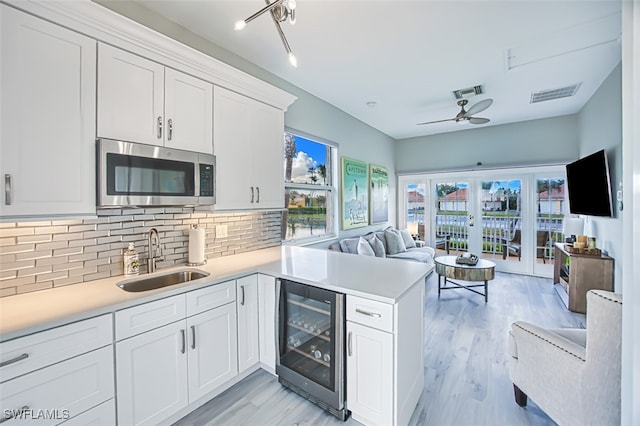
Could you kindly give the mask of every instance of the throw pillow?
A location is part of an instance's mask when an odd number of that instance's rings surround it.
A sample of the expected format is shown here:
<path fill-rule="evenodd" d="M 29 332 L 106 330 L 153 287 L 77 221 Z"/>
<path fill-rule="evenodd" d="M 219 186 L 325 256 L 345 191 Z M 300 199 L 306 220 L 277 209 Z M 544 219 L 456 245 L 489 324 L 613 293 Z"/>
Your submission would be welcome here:
<path fill-rule="evenodd" d="M 357 254 L 357 246 L 359 242 L 359 238 L 348 238 L 340 240 L 340 245 L 342 252 L 354 254 Z"/>
<path fill-rule="evenodd" d="M 399 253 L 406 252 L 406 247 L 403 239 L 400 233 L 397 229 L 387 228 L 384 232 L 387 245 L 388 254 L 391 255 Z"/>
<path fill-rule="evenodd" d="M 404 242 L 407 249 L 411 248 L 415 248 L 416 246 L 415 240 L 412 238 L 408 230 L 404 229 L 400 231 L 400 232 Z"/>
<path fill-rule="evenodd" d="M 376 257 L 386 257 L 385 247 L 381 240 L 373 233 L 372 233 L 364 236 L 364 237 L 369 243 L 374 252 Z"/>
<path fill-rule="evenodd" d="M 361 255 L 372 256 L 374 258 L 375 254 L 373 249 L 367 240 L 360 236 L 359 241 L 357 247 L 357 253 Z"/>

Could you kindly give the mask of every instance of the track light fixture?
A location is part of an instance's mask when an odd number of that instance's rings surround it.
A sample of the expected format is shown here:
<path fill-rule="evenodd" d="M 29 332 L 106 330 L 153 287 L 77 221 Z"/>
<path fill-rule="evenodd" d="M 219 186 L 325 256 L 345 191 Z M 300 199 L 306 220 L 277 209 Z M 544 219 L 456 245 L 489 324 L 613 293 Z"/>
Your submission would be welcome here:
<path fill-rule="evenodd" d="M 272 2 L 265 0 L 266 6 L 244 20 L 238 21 L 236 22 L 234 27 L 236 31 L 244 29 L 248 23 L 266 12 L 270 12 L 273 21 L 287 53 L 290 62 L 292 66 L 297 67 L 297 60 L 291 49 L 280 24 L 288 19 L 292 26 L 296 21 L 296 15 L 295 11 L 296 7 L 296 0 L 276 0 Z"/>

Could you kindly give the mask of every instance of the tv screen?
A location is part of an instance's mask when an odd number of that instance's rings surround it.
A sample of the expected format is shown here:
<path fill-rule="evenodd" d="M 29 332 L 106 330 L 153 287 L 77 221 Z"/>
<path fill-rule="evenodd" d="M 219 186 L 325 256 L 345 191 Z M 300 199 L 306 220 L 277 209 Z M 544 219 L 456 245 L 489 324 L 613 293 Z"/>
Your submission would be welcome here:
<path fill-rule="evenodd" d="M 567 165 L 566 168 L 568 191 L 570 210 L 571 214 L 578 214 L 612 217 L 612 204 L 609 172 L 605 149 L 597 152 L 587 156 Z"/>

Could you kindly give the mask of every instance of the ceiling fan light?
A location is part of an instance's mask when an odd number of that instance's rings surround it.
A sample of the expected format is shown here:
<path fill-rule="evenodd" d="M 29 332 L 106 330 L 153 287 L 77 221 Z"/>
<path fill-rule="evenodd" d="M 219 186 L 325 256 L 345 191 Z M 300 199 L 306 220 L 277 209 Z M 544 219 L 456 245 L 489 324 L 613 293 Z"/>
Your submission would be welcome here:
<path fill-rule="evenodd" d="M 238 22 L 237 20 L 234 26 L 234 30 L 237 31 L 243 30 L 246 26 L 246 21 L 242 20 L 239 20 Z"/>
<path fill-rule="evenodd" d="M 297 57 L 296 59 L 295 55 L 291 52 L 288 53 L 289 61 L 292 66 L 297 68 L 298 64 L 297 61 Z"/>

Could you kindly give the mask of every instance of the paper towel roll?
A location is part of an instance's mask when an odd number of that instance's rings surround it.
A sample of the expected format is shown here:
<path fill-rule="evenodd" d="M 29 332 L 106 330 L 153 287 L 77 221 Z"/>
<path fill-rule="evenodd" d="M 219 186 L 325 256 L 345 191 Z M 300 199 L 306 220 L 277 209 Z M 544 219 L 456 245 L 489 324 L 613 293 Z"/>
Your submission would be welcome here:
<path fill-rule="evenodd" d="M 189 264 L 200 264 L 200 265 L 205 263 L 205 230 L 201 228 L 193 228 L 189 230 L 189 241 L 188 260 Z"/>

